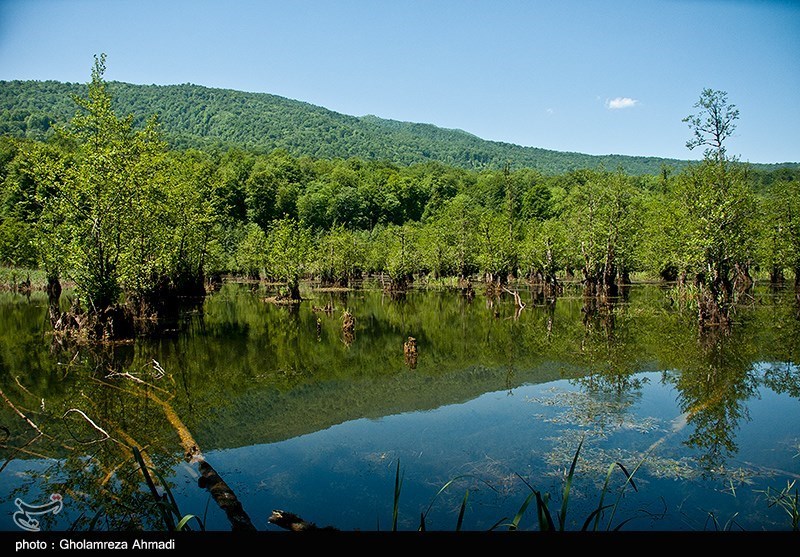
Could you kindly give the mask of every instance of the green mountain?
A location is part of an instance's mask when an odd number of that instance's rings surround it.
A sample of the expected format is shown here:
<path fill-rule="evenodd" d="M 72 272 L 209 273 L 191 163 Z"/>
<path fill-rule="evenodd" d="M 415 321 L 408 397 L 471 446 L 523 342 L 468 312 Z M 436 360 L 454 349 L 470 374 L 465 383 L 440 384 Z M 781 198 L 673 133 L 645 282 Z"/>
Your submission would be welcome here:
<path fill-rule="evenodd" d="M 619 155 L 596 156 L 578 153 L 556 151 L 485 140 L 461 130 L 440 128 L 433 125 L 389 120 L 370 115 L 361 117 L 345 115 L 314 105 L 269 94 L 210 88 L 191 84 L 173 85 L 138 85 L 109 81 L 108 86 L 114 98 L 118 115 L 132 114 L 138 123 L 157 114 L 167 140 L 175 148 L 225 149 L 235 147 L 262 152 L 283 149 L 292 155 L 319 158 L 361 158 L 367 160 L 384 160 L 403 165 L 432 161 L 467 169 L 498 168 L 508 163 L 514 168 L 524 167 L 535 168 L 546 174 L 557 174 L 576 169 L 603 167 L 610 170 L 622 169 L 631 174 L 656 174 L 665 165 L 676 169 L 685 165 L 686 161 L 653 157 L 638 157 Z M 52 81 L 0 81 L 0 134 L 44 140 L 52 131 L 52 124 L 66 124 L 76 111 L 72 95 L 86 96 L 87 85 Z"/>

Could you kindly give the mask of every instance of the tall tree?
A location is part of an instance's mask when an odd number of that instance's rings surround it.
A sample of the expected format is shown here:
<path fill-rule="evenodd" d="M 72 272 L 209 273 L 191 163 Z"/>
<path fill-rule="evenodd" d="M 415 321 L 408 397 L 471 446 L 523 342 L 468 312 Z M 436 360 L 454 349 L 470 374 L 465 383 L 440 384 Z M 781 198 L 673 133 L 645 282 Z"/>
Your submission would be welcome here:
<path fill-rule="evenodd" d="M 726 156 L 726 140 L 731 137 L 736 128 L 736 122 L 739 117 L 739 111 L 735 105 L 728 103 L 726 92 L 707 88 L 702 91 L 699 101 L 693 106 L 699 111 L 686 117 L 682 120 L 687 123 L 692 130 L 693 136 L 685 145 L 691 150 L 697 147 L 706 146 L 704 153 L 705 158 L 720 161 L 724 160 Z"/>
<path fill-rule="evenodd" d="M 142 229 L 152 222 L 151 201 L 165 146 L 159 135 L 155 119 L 151 119 L 142 130 L 134 130 L 132 115 L 119 119 L 112 109 L 112 99 L 103 79 L 106 55 L 95 56 L 87 98 L 75 97 L 79 110 L 68 127 L 59 130 L 69 144 L 74 145 L 73 162 L 56 184 L 47 209 L 56 216 L 47 220 L 58 223 L 52 241 L 66 250 L 65 272 L 74 282 L 88 310 L 101 312 L 117 303 L 122 292 L 122 277 L 137 274 L 131 267 L 139 265 L 142 260 L 133 251 L 142 245 L 134 239 L 150 232 Z"/>
<path fill-rule="evenodd" d="M 725 141 L 732 137 L 740 111 L 728 102 L 726 92 L 704 89 L 695 107 L 700 111 L 683 119 L 693 131 L 693 138 L 686 143 L 689 149 L 706 145 L 703 161 L 686 169 L 678 181 L 674 200 L 679 218 L 678 224 L 683 232 L 681 240 L 685 272 L 692 277 L 695 286 L 699 322 L 703 325 L 729 325 L 731 311 L 734 301 L 734 282 L 737 273 L 747 274 L 751 238 L 750 221 L 753 211 L 753 197 L 745 182 L 746 169 L 736 158 L 727 156 Z"/>

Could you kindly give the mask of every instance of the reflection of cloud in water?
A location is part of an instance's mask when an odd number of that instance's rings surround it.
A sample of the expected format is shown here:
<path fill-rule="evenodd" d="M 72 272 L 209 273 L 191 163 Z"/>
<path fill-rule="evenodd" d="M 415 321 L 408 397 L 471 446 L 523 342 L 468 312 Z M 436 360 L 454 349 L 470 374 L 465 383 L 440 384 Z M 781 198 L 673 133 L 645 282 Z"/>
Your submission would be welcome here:
<path fill-rule="evenodd" d="M 257 488 L 259 490 L 266 490 L 277 499 L 284 499 L 288 500 L 298 497 L 299 493 L 296 483 L 297 481 L 297 475 L 291 472 L 285 472 L 277 471 L 269 474 L 259 481 Z"/>

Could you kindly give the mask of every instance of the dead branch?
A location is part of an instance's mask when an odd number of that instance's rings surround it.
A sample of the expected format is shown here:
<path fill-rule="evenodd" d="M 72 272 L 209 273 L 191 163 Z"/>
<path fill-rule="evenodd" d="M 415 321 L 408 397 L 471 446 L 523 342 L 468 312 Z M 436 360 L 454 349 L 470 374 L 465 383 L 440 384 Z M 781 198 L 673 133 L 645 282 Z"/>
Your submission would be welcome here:
<path fill-rule="evenodd" d="M 504 287 L 503 286 L 503 291 L 513 295 L 517 307 L 521 309 L 525 307 L 526 304 L 522 301 L 520 296 L 518 292 L 514 291 L 512 291 Z"/>
<path fill-rule="evenodd" d="M 32 421 L 15 406 L 0 389 L 0 395 L 18 416 L 19 416 L 31 427 L 40 435 L 43 436 L 45 435 L 33 421 Z"/>
<path fill-rule="evenodd" d="M 146 382 L 136 377 L 128 372 L 111 372 L 106 375 L 106 378 L 117 377 L 121 377 L 126 378 L 138 383 L 147 385 Z"/>
<path fill-rule="evenodd" d="M 47 459 L 52 458 L 42 454 L 28 450 L 25 448 L 40 438 L 42 435 L 37 435 L 20 447 L 12 447 L 4 444 L 0 444 L 0 448 L 9 449 L 13 451 L 10 455 L 0 467 L 0 473 L 4 470 L 8 464 L 16 458 L 17 453 L 21 453 L 43 459 Z"/>
<path fill-rule="evenodd" d="M 35 398 L 39 398 L 22 385 L 20 381 L 18 376 L 15 376 L 15 381 L 20 388 L 22 390 L 27 394 Z"/>
<path fill-rule="evenodd" d="M 153 359 L 152 360 L 152 366 L 156 373 L 155 376 L 158 379 L 162 378 L 166 373 L 162 366 L 161 365 L 157 360 Z"/>
<path fill-rule="evenodd" d="M 107 384 L 107 386 L 132 394 L 146 397 L 160 406 L 167 420 L 175 430 L 179 437 L 186 461 L 199 464 L 200 477 L 198 479 L 198 486 L 208 490 L 217 504 L 226 514 L 234 530 L 255 530 L 255 527 L 233 491 L 210 464 L 206 461 L 191 433 L 174 410 L 168 401 L 163 400 L 150 390 L 145 390 L 135 385 L 132 390 L 124 389 L 115 385 Z"/>
<path fill-rule="evenodd" d="M 98 425 L 82 411 L 76 408 L 71 408 L 66 411 L 62 417 L 62 419 L 66 419 L 67 415 L 74 412 L 77 413 L 85 419 L 90 425 L 94 429 L 100 433 L 104 437 L 102 438 L 89 441 L 80 441 L 81 443 L 86 444 L 92 444 L 112 439 L 110 435 L 102 428 Z"/>

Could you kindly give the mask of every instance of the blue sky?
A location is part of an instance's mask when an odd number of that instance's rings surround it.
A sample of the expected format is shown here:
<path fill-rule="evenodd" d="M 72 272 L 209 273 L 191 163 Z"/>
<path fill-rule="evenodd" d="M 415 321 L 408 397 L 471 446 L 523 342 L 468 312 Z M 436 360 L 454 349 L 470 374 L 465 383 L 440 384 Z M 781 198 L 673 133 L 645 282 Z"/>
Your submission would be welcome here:
<path fill-rule="evenodd" d="M 381 117 L 462 129 L 482 138 L 562 151 L 697 159 L 703 155 L 684 146 L 692 134 L 682 119 L 691 113 L 704 87 L 724 91 L 741 112 L 736 134 L 728 143 L 728 152 L 748 162 L 800 162 L 800 2 L 784 0 L 604 0 L 293 0 L 0 0 L 0 80 L 29 79 L 88 83 L 95 53 L 107 53 L 107 79 L 142 84 L 177 84 L 184 83 L 280 95 L 355 116 L 373 114 Z"/>

